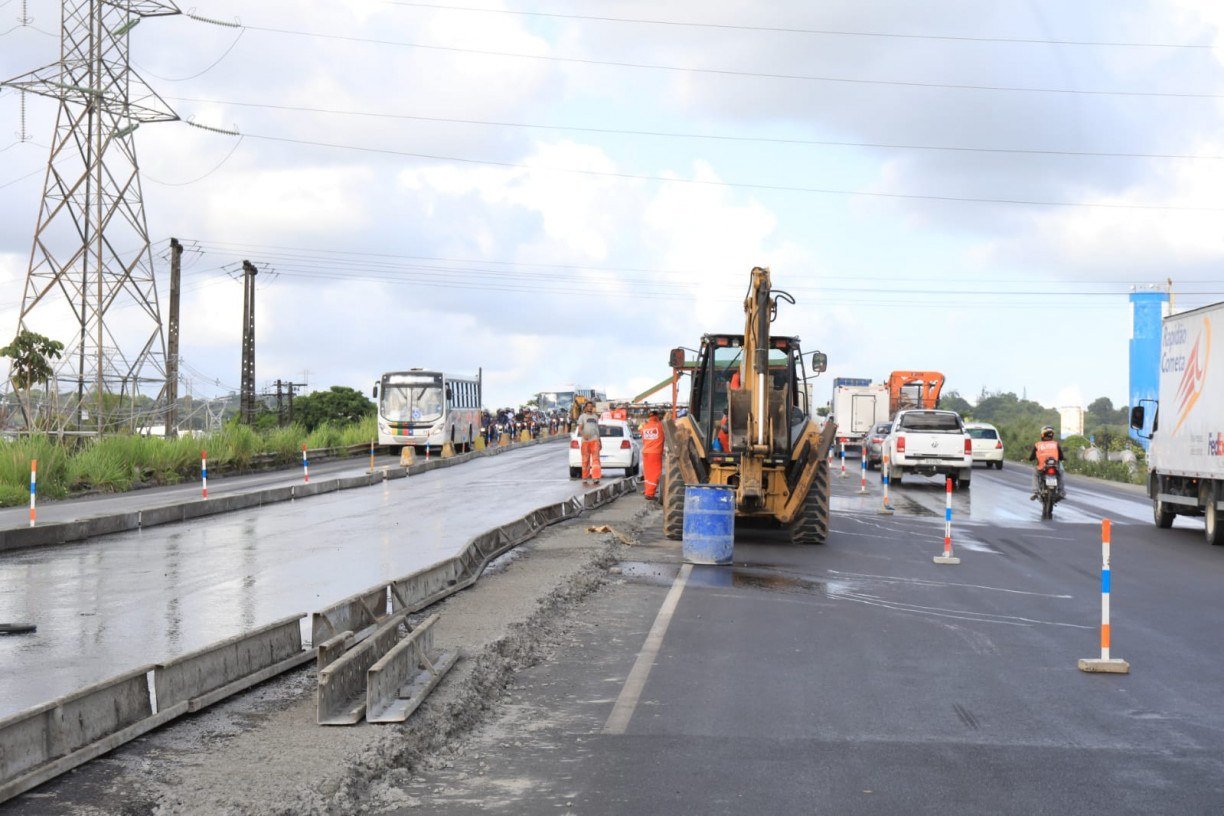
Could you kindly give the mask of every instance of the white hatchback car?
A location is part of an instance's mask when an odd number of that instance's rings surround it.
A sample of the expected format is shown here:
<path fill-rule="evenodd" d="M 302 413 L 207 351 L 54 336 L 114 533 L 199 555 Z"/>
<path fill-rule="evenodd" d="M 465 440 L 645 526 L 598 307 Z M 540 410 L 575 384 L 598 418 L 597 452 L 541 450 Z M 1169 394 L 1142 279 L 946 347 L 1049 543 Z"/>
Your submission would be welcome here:
<path fill-rule="evenodd" d="M 641 445 L 639 440 L 634 434 L 630 425 L 626 420 L 608 419 L 599 419 L 601 442 L 600 464 L 602 469 L 613 468 L 623 469 L 626 477 L 634 476 L 639 472 L 641 457 Z M 580 478 L 582 474 L 581 464 L 581 444 L 576 432 L 571 437 L 569 452 L 569 478 Z"/>
<path fill-rule="evenodd" d="M 965 430 L 972 440 L 972 459 L 974 463 L 984 462 L 987 468 L 1003 469 L 1004 447 L 999 431 L 992 425 L 985 423 L 965 423 Z"/>

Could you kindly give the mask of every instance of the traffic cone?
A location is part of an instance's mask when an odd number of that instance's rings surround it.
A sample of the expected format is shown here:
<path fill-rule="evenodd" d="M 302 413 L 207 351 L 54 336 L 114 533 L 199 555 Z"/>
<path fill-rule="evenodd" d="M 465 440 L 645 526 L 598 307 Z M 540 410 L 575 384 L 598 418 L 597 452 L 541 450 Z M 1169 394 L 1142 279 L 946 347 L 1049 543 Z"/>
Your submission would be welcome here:
<path fill-rule="evenodd" d="M 401 448 L 400 459 L 400 467 L 409 467 L 415 463 L 415 454 L 413 446 L 409 445 L 406 445 Z"/>
<path fill-rule="evenodd" d="M 441 454 L 441 458 L 445 459 L 454 457 L 456 453 L 453 443 L 449 440 L 448 440 L 443 443 Z"/>

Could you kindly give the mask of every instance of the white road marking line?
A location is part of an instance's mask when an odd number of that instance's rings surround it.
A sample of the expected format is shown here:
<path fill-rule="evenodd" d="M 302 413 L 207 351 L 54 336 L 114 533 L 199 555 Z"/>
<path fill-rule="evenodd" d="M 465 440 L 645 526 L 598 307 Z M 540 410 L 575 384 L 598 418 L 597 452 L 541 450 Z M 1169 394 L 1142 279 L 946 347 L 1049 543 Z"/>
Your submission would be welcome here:
<path fill-rule="evenodd" d="M 692 569 L 692 565 L 684 563 L 661 607 L 601 733 L 617 735 L 625 733 L 635 710 L 680 598 Z"/>
<path fill-rule="evenodd" d="M 934 586 L 952 586 L 1024 595 L 1057 599 L 1072 599 L 1074 595 L 1064 594 L 1052 594 L 1008 588 L 966 583 L 938 581 L 925 579 L 861 573 L 829 569 L 828 574 L 882 582 L 907 583 Z"/>

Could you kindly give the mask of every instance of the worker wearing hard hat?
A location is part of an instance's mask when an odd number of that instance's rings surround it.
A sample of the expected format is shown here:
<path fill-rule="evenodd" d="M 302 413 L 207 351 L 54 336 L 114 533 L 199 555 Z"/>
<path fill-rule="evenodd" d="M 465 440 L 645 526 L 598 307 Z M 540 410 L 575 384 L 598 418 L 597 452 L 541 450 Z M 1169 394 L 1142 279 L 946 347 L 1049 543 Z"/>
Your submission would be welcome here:
<path fill-rule="evenodd" d="M 663 428 L 660 419 L 660 411 L 652 410 L 641 429 L 643 442 L 642 451 L 642 467 L 645 486 L 645 498 L 649 501 L 656 501 L 659 481 L 661 475 L 664 446 Z"/>
<path fill-rule="evenodd" d="M 587 402 L 582 413 L 577 419 L 577 433 L 580 443 L 582 470 L 582 476 L 584 485 L 590 484 L 592 479 L 594 484 L 599 484 L 601 476 L 600 454 L 601 450 L 600 430 L 594 402 Z"/>

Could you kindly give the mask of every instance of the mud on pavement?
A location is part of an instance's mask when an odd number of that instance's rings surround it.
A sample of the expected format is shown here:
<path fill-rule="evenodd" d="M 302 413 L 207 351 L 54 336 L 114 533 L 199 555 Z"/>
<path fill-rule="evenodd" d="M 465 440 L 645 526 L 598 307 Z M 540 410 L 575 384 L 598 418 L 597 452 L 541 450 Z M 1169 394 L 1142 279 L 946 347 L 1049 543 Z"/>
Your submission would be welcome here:
<path fill-rule="evenodd" d="M 409 721 L 401 725 L 318 726 L 315 722 L 314 666 L 284 675 L 233 699 L 160 729 L 0 807 L 0 815 L 205 814 L 348 814 L 414 804 L 403 789 L 421 763 L 444 762 L 446 748 L 488 717 L 503 700 L 505 689 L 517 671 L 540 663 L 564 643 L 571 611 L 607 582 L 608 570 L 647 528 L 657 527 L 658 509 L 632 493 L 597 511 L 556 526 L 492 564 L 477 584 L 428 610 L 442 614 L 434 636 L 439 648 L 459 648 L 463 658 Z M 587 532 L 588 526 L 611 526 L 612 532 Z"/>

